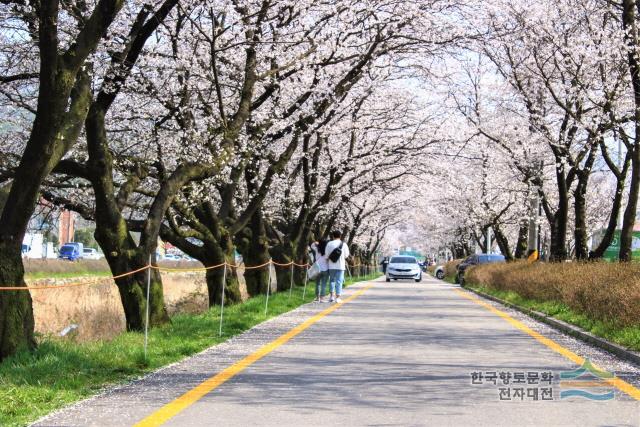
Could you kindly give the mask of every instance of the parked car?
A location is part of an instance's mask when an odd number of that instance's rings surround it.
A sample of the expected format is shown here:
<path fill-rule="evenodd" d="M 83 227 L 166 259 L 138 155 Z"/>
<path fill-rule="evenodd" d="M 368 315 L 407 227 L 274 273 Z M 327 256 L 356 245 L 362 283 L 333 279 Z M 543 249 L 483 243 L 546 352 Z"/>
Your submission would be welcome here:
<path fill-rule="evenodd" d="M 504 263 L 506 258 L 502 255 L 494 254 L 476 254 L 468 257 L 464 260 L 457 266 L 456 282 L 464 286 L 464 274 L 467 268 L 471 266 L 490 263 Z"/>
<path fill-rule="evenodd" d="M 434 270 L 434 276 L 438 279 L 443 280 L 445 277 L 445 273 L 444 266 L 442 265 L 438 265 Z"/>
<path fill-rule="evenodd" d="M 98 260 L 104 257 L 103 256 L 103 255 L 96 250 L 98 249 L 92 248 L 84 248 L 83 251 L 83 258 L 85 259 Z"/>
<path fill-rule="evenodd" d="M 386 270 L 386 281 L 390 282 L 392 278 L 393 280 L 402 279 L 412 279 L 419 283 L 422 279 L 422 270 L 415 257 L 411 256 L 392 256 Z"/>
<path fill-rule="evenodd" d="M 75 261 L 79 259 L 83 258 L 83 252 L 84 248 L 82 243 L 72 242 L 68 242 L 70 243 L 66 243 L 60 248 L 58 257 L 61 259 L 67 259 L 71 261 Z"/>

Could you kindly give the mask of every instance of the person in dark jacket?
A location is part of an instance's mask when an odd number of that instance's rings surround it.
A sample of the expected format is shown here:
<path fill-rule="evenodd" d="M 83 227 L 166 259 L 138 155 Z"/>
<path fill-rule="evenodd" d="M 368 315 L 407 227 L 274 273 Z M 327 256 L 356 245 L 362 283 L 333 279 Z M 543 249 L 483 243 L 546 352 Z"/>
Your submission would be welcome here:
<path fill-rule="evenodd" d="M 381 263 L 382 268 L 382 272 L 385 273 L 386 273 L 387 267 L 389 263 L 389 257 L 384 257 Z"/>

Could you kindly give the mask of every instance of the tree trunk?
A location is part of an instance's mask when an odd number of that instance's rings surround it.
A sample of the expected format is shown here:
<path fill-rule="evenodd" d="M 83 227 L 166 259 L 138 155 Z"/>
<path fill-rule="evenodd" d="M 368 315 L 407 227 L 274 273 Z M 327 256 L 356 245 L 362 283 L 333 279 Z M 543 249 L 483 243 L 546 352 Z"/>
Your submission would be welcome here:
<path fill-rule="evenodd" d="M 239 241 L 238 246 L 243 256 L 245 266 L 255 266 L 262 265 L 268 262 L 270 258 L 268 240 L 265 229 L 264 220 L 260 209 L 254 213 L 250 222 L 244 231 L 243 235 L 238 238 Z M 266 294 L 269 283 L 269 270 L 270 266 L 259 268 L 245 269 L 244 275 L 248 293 L 250 297 L 262 294 Z"/>
<path fill-rule="evenodd" d="M 580 180 L 576 189 L 574 199 L 575 225 L 574 235 L 575 243 L 575 255 L 578 260 L 585 260 L 589 258 L 588 242 L 588 238 L 586 226 L 586 185 L 581 185 L 581 180 Z"/>
<path fill-rule="evenodd" d="M 140 252 L 130 235 L 123 219 L 121 225 L 117 226 L 105 221 L 101 216 L 97 214 L 95 237 L 103 251 L 113 276 L 120 276 L 148 265 L 150 254 Z M 147 284 L 149 279 L 148 272 L 145 270 L 138 273 L 122 277 L 115 280 L 125 313 L 127 330 L 134 331 L 142 331 L 145 325 L 147 303 L 146 294 Z M 155 326 L 167 323 L 169 319 L 164 302 L 162 282 L 159 271 L 151 268 L 149 319 L 149 326 Z"/>
<path fill-rule="evenodd" d="M 623 222 L 620 239 L 620 250 L 619 257 L 620 261 L 631 261 L 632 257 L 632 246 L 633 230 L 637 213 L 638 195 L 640 187 L 640 66 L 638 59 L 638 32 L 636 18 L 637 2 L 633 0 L 623 0 L 622 20 L 625 31 L 624 36 L 625 42 L 629 47 L 627 54 L 627 58 L 630 76 L 634 95 L 634 104 L 635 108 L 634 115 L 634 141 L 631 162 L 631 179 L 627 206 L 624 213 Z"/>
<path fill-rule="evenodd" d="M 163 289 L 160 273 L 157 269 L 149 269 L 135 274 L 122 277 L 115 280 L 118 289 L 125 314 L 127 331 L 140 331 L 144 330 L 146 319 L 147 300 L 146 295 L 148 282 L 150 286 L 149 291 L 150 304 L 149 309 L 149 327 L 165 324 L 170 320 L 164 304 Z M 114 257 L 107 254 L 106 258 L 114 275 L 119 275 L 142 268 L 148 263 L 148 259 L 143 261 L 143 256 L 139 256 L 129 259 L 123 256 Z"/>
<path fill-rule="evenodd" d="M 492 227 L 494 232 L 494 236 L 499 247 L 502 253 L 507 261 L 512 261 L 513 257 L 511 251 L 509 247 L 509 243 L 507 238 L 502 231 L 499 225 L 497 224 Z"/>
<path fill-rule="evenodd" d="M 518 234 L 518 239 L 516 245 L 515 252 L 515 256 L 514 254 L 515 259 L 523 259 L 527 257 L 528 235 L 528 220 L 523 220 L 525 221 L 521 221 Z"/>
<path fill-rule="evenodd" d="M 567 256 L 566 243 L 567 217 L 561 213 L 559 208 L 557 213 L 553 217 L 553 221 L 551 222 L 550 251 L 550 261 L 554 262 L 558 262 L 566 260 Z"/>
<path fill-rule="evenodd" d="M 487 250 L 486 241 L 484 237 L 486 234 L 487 227 L 483 227 L 481 230 L 482 235 L 478 236 L 478 235 L 474 230 L 473 234 L 474 238 L 482 253 L 487 253 Z"/>
<path fill-rule="evenodd" d="M 29 291 L 0 291 L 0 361 L 22 349 L 33 350 L 36 345 L 34 334 L 34 322 L 31 297 Z M 0 275 L 3 285 L 24 286 L 24 272 L 20 252 L 9 256 L 0 257 Z M 16 249 L 10 244 L 8 248 L 0 246 L 0 254 L 8 255 Z"/>
<path fill-rule="evenodd" d="M 574 193 L 574 204 L 575 226 L 574 232 L 575 246 L 575 255 L 578 260 L 585 260 L 589 258 L 588 241 L 586 218 L 587 213 L 586 198 L 586 193 L 590 176 L 598 146 L 596 145 L 591 147 L 583 168 L 577 171 L 577 175 L 578 179 L 576 189 Z"/>
<path fill-rule="evenodd" d="M 273 246 L 270 250 L 271 257 L 275 263 L 282 264 L 287 264 L 295 259 L 295 253 L 294 244 L 287 239 L 283 243 Z M 291 273 L 291 266 L 282 266 L 276 265 L 274 266 L 277 282 L 277 291 L 282 291 L 289 290 L 292 278 Z"/>
<path fill-rule="evenodd" d="M 610 215 L 608 224 L 604 234 L 598 246 L 590 255 L 590 259 L 599 259 L 603 257 L 606 250 L 611 244 L 616 230 L 620 213 L 623 195 L 623 191 L 625 184 L 625 178 L 617 181 L 615 196 L 614 196 L 612 209 Z M 626 178 L 626 173 L 622 176 Z"/>
<path fill-rule="evenodd" d="M 633 231 L 635 224 L 635 219 L 637 214 L 638 196 L 640 188 L 640 147 L 637 141 L 633 149 L 633 153 L 631 161 L 631 179 L 627 204 L 623 218 L 623 222 L 620 239 L 620 247 L 619 260 L 626 262 L 631 261 L 632 257 L 632 247 Z M 640 123 L 636 123 L 636 132 L 640 132 Z M 636 135 L 638 139 L 640 136 Z"/>
<path fill-rule="evenodd" d="M 82 125 L 82 115 L 86 113 L 88 86 L 86 75 L 82 73 L 72 91 L 71 86 L 76 79 L 75 75 L 71 75 L 67 72 L 59 72 L 71 81 L 59 81 L 55 72 L 50 76 L 52 81 L 44 82 L 44 71 L 42 71 L 38 99 L 38 108 L 30 136 L 17 169 L 3 209 L 0 213 L 0 286 L 23 286 L 24 282 L 21 252 L 23 239 L 31 216 L 34 212 L 42 182 L 72 145 Z M 25 291 L 14 292 L 0 291 L 0 360 L 21 348 L 35 349 L 34 324 L 30 294 Z"/>
<path fill-rule="evenodd" d="M 294 285 L 303 285 L 307 272 L 307 268 L 299 265 L 307 264 L 310 262 L 309 254 L 310 248 L 310 244 L 314 241 L 311 239 L 312 233 L 310 225 L 306 224 L 298 240 L 296 255 L 293 259 L 299 266 L 294 266 Z"/>
<path fill-rule="evenodd" d="M 113 181 L 113 158 L 109 149 L 105 123 L 105 112 L 100 105 L 93 103 L 85 123 L 89 156 L 88 165 L 92 173 L 91 177 L 95 200 L 95 220 L 96 224 L 95 237 L 104 253 L 113 275 L 119 276 L 148 265 L 150 256 L 155 250 L 155 244 L 151 247 L 138 246 L 130 235 L 129 229 L 115 196 L 115 189 Z M 127 276 L 116 280 L 125 313 L 128 330 L 143 330 L 145 322 L 147 274 L 143 272 Z M 151 273 L 150 304 L 150 326 L 159 325 L 169 321 L 164 302 L 162 285 L 160 274 L 156 271 Z M 145 237 L 143 232 L 141 242 Z"/>
<path fill-rule="evenodd" d="M 206 279 L 208 292 L 209 306 L 220 305 L 222 302 L 222 288 L 224 283 L 224 304 L 229 305 L 241 302 L 242 300 L 236 269 L 227 265 L 225 274 L 224 267 L 206 270 Z M 221 238 L 220 242 L 209 241 L 205 242 L 205 259 L 198 259 L 206 266 L 212 266 L 222 264 L 226 261 L 228 264 L 235 265 L 234 254 L 234 248 L 229 236 L 220 232 Z M 227 279 L 223 283 L 223 278 Z"/>
<path fill-rule="evenodd" d="M 206 278 L 208 293 L 209 307 L 222 304 L 222 288 L 224 271 L 223 267 L 215 269 L 210 269 L 206 271 Z M 224 292 L 224 305 L 231 305 L 242 301 L 236 270 L 237 269 L 227 266 L 225 287 Z"/>

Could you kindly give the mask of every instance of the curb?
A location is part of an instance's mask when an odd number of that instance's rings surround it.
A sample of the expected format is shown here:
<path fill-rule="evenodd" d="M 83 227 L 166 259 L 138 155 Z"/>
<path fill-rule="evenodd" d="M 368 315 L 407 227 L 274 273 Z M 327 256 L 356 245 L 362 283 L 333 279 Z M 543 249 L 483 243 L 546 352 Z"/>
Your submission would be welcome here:
<path fill-rule="evenodd" d="M 566 334 L 583 341 L 633 363 L 640 366 L 640 353 L 634 351 L 599 337 L 580 328 L 537 311 L 516 305 L 480 291 L 464 287 L 462 289 L 472 292 L 481 297 L 498 303 L 521 312 Z"/>

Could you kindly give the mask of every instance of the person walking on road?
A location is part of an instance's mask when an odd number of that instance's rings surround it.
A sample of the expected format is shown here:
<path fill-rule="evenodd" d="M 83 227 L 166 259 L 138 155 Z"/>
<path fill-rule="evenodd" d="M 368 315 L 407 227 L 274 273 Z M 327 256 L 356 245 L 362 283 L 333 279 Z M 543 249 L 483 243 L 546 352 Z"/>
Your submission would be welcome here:
<path fill-rule="evenodd" d="M 340 303 L 341 299 L 342 288 L 344 281 L 344 274 L 346 267 L 346 259 L 351 255 L 348 247 L 341 239 L 341 232 L 336 230 L 331 233 L 332 239 L 327 245 L 325 252 L 327 254 L 329 278 L 331 295 L 330 298 L 330 302 L 334 301 Z"/>
<path fill-rule="evenodd" d="M 326 251 L 328 240 L 325 239 L 313 242 L 311 246 L 314 256 L 314 262 L 318 265 L 319 273 L 315 279 L 316 283 L 315 300 L 317 302 L 325 302 L 326 285 L 327 285 L 329 277 L 327 256 Z"/>
<path fill-rule="evenodd" d="M 389 257 L 387 257 L 385 256 L 382 261 L 381 264 L 382 268 L 382 272 L 385 273 L 386 273 L 387 267 L 389 263 Z"/>

